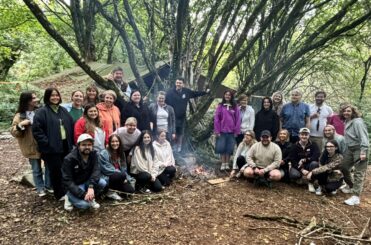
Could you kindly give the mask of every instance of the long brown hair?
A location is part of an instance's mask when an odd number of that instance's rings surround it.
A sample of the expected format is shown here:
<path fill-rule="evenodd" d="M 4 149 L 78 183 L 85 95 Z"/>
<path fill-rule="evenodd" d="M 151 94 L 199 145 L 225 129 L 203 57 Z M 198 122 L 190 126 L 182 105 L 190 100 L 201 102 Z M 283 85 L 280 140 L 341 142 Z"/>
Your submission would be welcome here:
<path fill-rule="evenodd" d="M 97 87 L 93 84 L 89 85 L 86 89 L 86 91 L 83 104 L 87 105 L 88 103 L 92 103 L 96 104 L 99 103 L 99 91 Z M 96 91 L 96 95 L 95 100 L 94 102 L 90 101 L 89 102 L 89 97 L 87 95 L 88 91 L 92 91 L 90 90 L 94 90 Z"/>
<path fill-rule="evenodd" d="M 84 109 L 83 116 L 84 117 L 86 122 L 85 125 L 85 129 L 87 133 L 89 133 L 94 134 L 96 126 L 97 127 L 102 128 L 102 124 L 100 120 L 99 114 L 99 110 L 98 109 L 94 103 L 88 103 L 85 107 Z M 88 114 L 88 110 L 95 107 L 97 110 L 98 114 L 97 118 L 93 119 L 89 118 Z"/>

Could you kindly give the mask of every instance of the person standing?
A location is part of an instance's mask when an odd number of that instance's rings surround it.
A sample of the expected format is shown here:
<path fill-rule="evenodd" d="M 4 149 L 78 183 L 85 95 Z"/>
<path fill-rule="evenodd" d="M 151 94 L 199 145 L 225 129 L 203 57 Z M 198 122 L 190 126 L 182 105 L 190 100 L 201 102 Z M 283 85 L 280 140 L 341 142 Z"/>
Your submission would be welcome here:
<path fill-rule="evenodd" d="M 125 82 L 123 77 L 124 77 L 123 69 L 121 67 L 117 67 L 115 68 L 114 68 L 107 78 L 109 80 L 113 81 L 117 87 L 125 96 L 129 97 L 131 93 L 132 90 L 130 86 L 127 82 Z"/>
<path fill-rule="evenodd" d="M 23 156 L 28 158 L 30 164 L 31 164 L 33 179 L 38 195 L 41 197 L 46 195 L 46 190 L 51 190 L 50 183 L 49 172 L 49 168 L 45 164 L 45 173 L 43 179 L 43 172 L 41 166 L 41 160 L 39 151 L 37 149 L 37 143 L 34 138 L 32 132 L 32 126 L 36 109 L 39 101 L 34 92 L 31 91 L 21 92 L 17 112 L 14 117 L 12 124 L 11 133 L 17 140 Z"/>
<path fill-rule="evenodd" d="M 98 209 L 100 206 L 95 200 L 98 195 L 103 193 L 103 192 L 108 183 L 101 177 L 100 169 L 98 161 L 98 156 L 97 151 L 93 150 L 94 140 L 92 136 L 88 134 L 81 134 L 77 141 L 77 147 L 72 150 L 65 158 L 62 167 L 63 182 L 67 192 L 65 199 L 65 208 L 67 211 L 71 211 L 73 207 L 69 205 L 70 203 L 75 207 L 81 209 L 87 209 L 89 208 Z"/>
<path fill-rule="evenodd" d="M 83 108 L 84 95 L 82 91 L 79 90 L 73 91 L 71 95 L 71 103 L 63 104 L 60 105 L 67 109 L 73 119 L 74 124 L 83 114 L 84 109 Z"/>
<path fill-rule="evenodd" d="M 154 120 L 153 129 L 154 135 L 158 135 L 159 131 L 165 131 L 166 135 L 167 141 L 171 142 L 171 140 L 175 140 L 176 136 L 175 127 L 175 115 L 174 110 L 171 106 L 166 104 L 165 102 L 166 94 L 164 91 L 160 91 L 158 94 L 157 98 L 157 102 L 150 104 L 149 108 L 151 113 L 151 116 Z"/>
<path fill-rule="evenodd" d="M 249 105 L 248 104 L 249 97 L 247 95 L 243 94 L 239 96 L 238 100 L 240 112 L 241 124 L 240 133 L 236 138 L 236 142 L 238 146 L 241 143 L 244 138 L 245 133 L 250 130 L 252 131 L 254 127 L 255 119 L 255 112 L 253 108 Z"/>
<path fill-rule="evenodd" d="M 345 123 L 344 118 L 340 115 L 342 110 L 348 106 L 349 106 L 349 104 L 348 102 L 344 102 L 340 104 L 339 109 L 339 113 L 334 113 L 328 118 L 327 119 L 327 124 L 334 126 L 335 129 L 337 134 L 344 136 L 345 127 Z"/>
<path fill-rule="evenodd" d="M 327 122 L 327 118 L 331 116 L 333 112 L 332 108 L 325 104 L 326 96 L 326 92 L 322 91 L 317 91 L 315 94 L 315 103 L 309 106 L 310 110 L 310 131 L 311 133 L 310 138 L 312 142 L 316 143 L 320 150 L 321 148 L 322 150 L 323 132 L 325 125 L 326 127 Z"/>
<path fill-rule="evenodd" d="M 305 103 L 301 102 L 302 94 L 300 90 L 296 89 L 291 92 L 291 101 L 283 106 L 280 116 L 283 129 L 287 129 L 290 135 L 290 143 L 296 143 L 299 139 L 299 132 L 300 128 L 310 128 L 310 111 L 309 106 Z"/>
<path fill-rule="evenodd" d="M 224 92 L 223 98 L 221 103 L 217 106 L 214 117 L 214 132 L 217 138 L 215 148 L 215 153 L 220 154 L 221 160 L 221 166 L 220 170 L 228 170 L 230 169 L 229 165 L 230 157 L 233 152 L 235 144 L 236 143 L 235 138 L 240 132 L 240 126 L 241 122 L 239 109 L 234 99 L 233 93 L 228 90 Z"/>
<path fill-rule="evenodd" d="M 275 111 L 278 116 L 280 116 L 283 106 L 285 103 L 284 97 L 282 92 L 281 91 L 277 91 L 273 93 L 271 98 L 273 102 L 273 111 Z"/>
<path fill-rule="evenodd" d="M 104 102 L 99 103 L 95 106 L 98 108 L 99 112 L 100 119 L 102 123 L 104 128 L 108 130 L 109 136 L 113 132 L 120 127 L 120 111 L 114 104 L 114 103 L 117 98 L 116 93 L 112 90 L 108 90 L 103 93 L 104 101 Z"/>
<path fill-rule="evenodd" d="M 183 87 L 185 86 L 184 82 L 184 78 L 178 77 L 175 83 L 175 87 L 167 91 L 165 103 L 173 107 L 175 113 L 175 117 L 176 123 L 175 121 L 176 133 L 176 148 L 177 152 L 181 152 L 182 148 L 182 144 L 185 125 L 186 117 L 187 106 L 191 98 L 194 98 L 208 94 L 208 89 L 206 92 L 200 91 L 193 91 L 190 89 Z"/>
<path fill-rule="evenodd" d="M 60 93 L 56 88 L 46 88 L 44 95 L 44 106 L 35 112 L 34 120 L 32 126 L 32 131 L 42 158 L 49 169 L 51 182 L 54 192 L 54 196 L 58 201 L 65 193 L 62 183 L 62 172 L 61 170 L 64 157 L 72 150 L 73 144 L 73 119 L 66 109 L 60 105 L 62 101 Z"/>
<path fill-rule="evenodd" d="M 349 105 L 341 110 L 341 117 L 346 121 L 345 130 L 345 141 L 347 148 L 344 154 L 344 159 L 342 165 L 342 171 L 344 175 L 344 180 L 349 188 L 343 188 L 342 191 L 346 193 L 352 193 L 353 195 L 345 201 L 346 204 L 351 206 L 360 204 L 360 199 L 366 175 L 368 159 L 369 145 L 369 137 L 366 125 L 362 119 L 361 114 L 356 107 L 352 105 Z M 354 180 L 352 181 L 350 170 L 354 167 Z"/>
<path fill-rule="evenodd" d="M 93 84 L 90 84 L 86 89 L 86 97 L 85 95 L 83 104 L 84 106 L 88 104 L 89 103 L 98 104 L 99 102 L 99 91 L 97 87 Z"/>
<path fill-rule="evenodd" d="M 271 133 L 272 137 L 272 141 L 275 141 L 280 126 L 279 117 L 272 109 L 273 106 L 271 98 L 267 97 L 262 98 L 261 109 L 256 115 L 255 118 L 255 122 L 254 131 L 257 138 L 260 139 L 261 132 L 265 130 L 267 130 Z"/>

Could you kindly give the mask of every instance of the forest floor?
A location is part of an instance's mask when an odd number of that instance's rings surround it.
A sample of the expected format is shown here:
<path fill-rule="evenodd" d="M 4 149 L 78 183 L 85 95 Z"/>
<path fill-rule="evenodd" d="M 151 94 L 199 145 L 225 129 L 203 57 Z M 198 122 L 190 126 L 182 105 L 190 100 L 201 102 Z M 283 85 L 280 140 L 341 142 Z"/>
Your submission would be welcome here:
<path fill-rule="evenodd" d="M 14 180 L 30 167 L 26 159 L 22 157 L 15 140 L 10 138 L 0 140 L 0 211 L 0 244 L 293 244 L 297 243 L 306 244 L 355 244 L 371 216 L 371 198 L 370 173 L 365 185 L 361 205 L 356 207 L 349 207 L 342 203 L 348 196 L 340 192 L 334 196 L 317 196 L 311 193 L 303 186 L 274 183 L 272 188 L 258 187 L 244 180 L 232 181 L 212 186 L 200 177 L 184 177 L 177 179 L 173 185 L 160 194 L 136 195 L 132 200 L 116 203 L 109 200 L 100 200 L 101 208 L 97 211 L 79 212 L 75 210 L 68 212 L 63 209 L 63 203 L 57 201 L 51 196 L 40 198 L 32 188 L 20 184 Z M 315 226 L 303 229 L 316 218 Z M 367 228 L 364 236 L 370 235 Z"/>

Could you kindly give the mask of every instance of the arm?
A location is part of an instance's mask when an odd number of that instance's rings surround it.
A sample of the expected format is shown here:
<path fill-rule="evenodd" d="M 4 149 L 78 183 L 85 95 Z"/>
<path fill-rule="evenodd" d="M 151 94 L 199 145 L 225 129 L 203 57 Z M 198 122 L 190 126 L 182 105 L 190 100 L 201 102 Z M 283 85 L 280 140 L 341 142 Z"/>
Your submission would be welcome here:
<path fill-rule="evenodd" d="M 70 191 L 73 195 L 81 199 L 84 199 L 85 195 L 85 191 L 78 187 L 73 181 L 73 173 L 74 165 L 70 158 L 66 157 L 62 165 L 62 171 L 63 183 L 66 189 L 66 190 Z"/>
<path fill-rule="evenodd" d="M 23 134 L 25 131 L 25 127 L 27 122 L 23 123 L 21 123 L 20 115 L 18 112 L 14 117 L 12 124 L 12 126 L 10 132 L 13 137 L 20 138 L 25 134 Z M 25 119 L 24 121 L 26 121 Z M 29 120 L 28 121 L 29 123 Z"/>
<path fill-rule="evenodd" d="M 310 128 L 310 110 L 308 105 L 306 103 L 305 106 L 305 126 L 308 128 Z"/>
<path fill-rule="evenodd" d="M 240 111 L 237 105 L 235 109 L 236 110 L 235 119 L 235 126 L 234 133 L 236 137 L 239 133 L 240 135 L 241 127 L 241 118 Z"/>
<path fill-rule="evenodd" d="M 243 146 L 243 142 L 241 142 L 238 147 L 235 153 L 233 161 L 233 165 L 232 169 L 234 170 L 238 170 L 237 161 L 237 159 L 241 154 Z"/>
<path fill-rule="evenodd" d="M 316 175 L 327 172 L 332 170 L 339 169 L 340 166 L 343 159 L 344 158 L 340 155 L 338 155 L 335 159 L 331 159 L 333 160 L 327 164 L 321 166 L 312 170 L 312 174 L 315 175 Z"/>
<path fill-rule="evenodd" d="M 256 167 L 256 163 L 254 162 L 253 158 L 255 154 L 255 149 L 257 144 L 255 144 L 249 149 L 246 160 L 248 168 L 249 167 L 254 168 Z"/>
<path fill-rule="evenodd" d="M 175 113 L 173 107 L 172 107 L 168 105 L 169 113 L 169 133 L 174 134 L 176 133 L 175 128 L 175 122 L 176 124 L 175 117 Z"/>
<path fill-rule="evenodd" d="M 39 147 L 40 149 L 40 146 L 44 147 L 48 147 L 49 142 L 45 130 L 46 132 L 46 127 L 45 122 L 46 124 L 46 118 L 45 111 L 41 109 L 37 111 L 36 110 L 32 127 L 32 132 L 35 139 L 36 140 Z"/>
<path fill-rule="evenodd" d="M 110 160 L 109 153 L 108 154 L 107 150 L 104 150 L 99 154 L 98 161 L 100 166 L 100 170 L 103 175 L 108 176 L 109 176 L 117 172 L 112 164 Z"/>
<path fill-rule="evenodd" d="M 216 111 L 215 110 L 214 121 L 214 133 L 218 135 L 219 133 L 220 135 L 221 129 L 221 122 L 220 118 L 221 114 L 221 107 L 222 106 L 218 105 Z"/>
<path fill-rule="evenodd" d="M 359 138 L 361 150 L 361 155 L 364 154 L 366 159 L 366 155 L 369 148 L 369 138 L 366 125 L 364 124 L 363 120 L 354 120 L 353 124 L 354 124 L 357 137 Z"/>
<path fill-rule="evenodd" d="M 249 114 L 249 122 L 250 128 L 247 129 L 249 130 L 253 130 L 255 125 L 255 112 L 253 108 L 252 107 L 248 107 L 252 110 L 251 111 Z"/>
<path fill-rule="evenodd" d="M 188 89 L 186 90 L 188 90 L 189 98 L 194 98 L 202 96 L 207 94 L 207 92 L 203 91 L 195 91 Z"/>

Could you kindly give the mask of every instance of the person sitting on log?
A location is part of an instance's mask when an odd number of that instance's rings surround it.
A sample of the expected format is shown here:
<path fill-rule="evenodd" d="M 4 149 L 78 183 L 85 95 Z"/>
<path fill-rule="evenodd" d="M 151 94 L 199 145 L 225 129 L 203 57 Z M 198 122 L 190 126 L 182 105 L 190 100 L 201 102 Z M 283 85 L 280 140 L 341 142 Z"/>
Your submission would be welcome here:
<path fill-rule="evenodd" d="M 282 158 L 282 154 L 280 149 L 278 145 L 272 142 L 271 143 L 272 138 L 271 134 L 267 129 L 261 132 L 260 142 L 254 144 L 250 149 L 247 156 L 247 167 L 243 171 L 244 176 L 247 178 L 265 179 L 268 183 L 271 181 L 278 181 L 284 176 L 284 172 L 278 169 L 280 165 Z"/>

